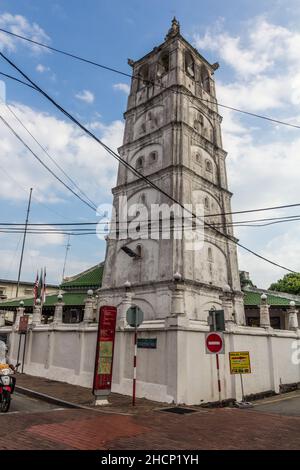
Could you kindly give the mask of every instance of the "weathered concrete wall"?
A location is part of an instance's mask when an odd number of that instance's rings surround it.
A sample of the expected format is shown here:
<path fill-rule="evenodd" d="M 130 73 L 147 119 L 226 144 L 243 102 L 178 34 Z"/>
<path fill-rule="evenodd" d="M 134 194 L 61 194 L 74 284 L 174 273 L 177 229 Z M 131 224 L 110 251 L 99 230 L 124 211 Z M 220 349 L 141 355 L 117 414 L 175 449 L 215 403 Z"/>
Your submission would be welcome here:
<path fill-rule="evenodd" d="M 186 326 L 182 325 L 166 328 L 163 319 L 145 323 L 139 332 L 139 338 L 157 338 L 157 349 L 138 349 L 137 378 L 137 395 L 158 401 L 194 404 L 218 400 L 216 365 L 216 357 L 205 353 L 205 333 L 208 328 L 195 321 Z M 231 398 L 241 399 L 241 390 L 240 377 L 230 375 L 228 355 L 229 351 L 250 351 L 252 373 L 243 375 L 245 395 L 273 390 L 278 393 L 280 384 L 300 382 L 300 331 L 267 330 L 263 328 L 235 327 L 234 332 L 225 332 L 225 355 L 219 355 L 222 392 L 222 399 Z M 97 324 L 86 326 L 79 325 L 44 325 L 37 327 L 28 334 L 24 371 L 29 374 L 88 387 L 92 386 L 96 342 Z M 133 357 L 133 333 L 130 328 L 117 330 L 116 336 L 115 355 L 113 375 L 113 392 L 130 395 L 132 391 Z M 6 328 L 0 328 L 4 331 L 10 331 L 10 358 L 15 361 L 17 356 L 19 335 Z M 24 349 L 21 343 L 21 354 Z"/>
<path fill-rule="evenodd" d="M 42 325 L 37 327 L 28 333 L 25 357 L 25 363 L 24 372 L 33 375 L 87 387 L 91 387 L 94 368 L 96 343 L 98 325 L 84 326 L 80 324 L 74 325 Z M 9 356 L 12 361 L 16 363 L 20 336 L 16 333 L 11 331 L 9 341 Z M 20 360 L 23 356 L 23 350 L 24 340 L 22 337 Z"/>

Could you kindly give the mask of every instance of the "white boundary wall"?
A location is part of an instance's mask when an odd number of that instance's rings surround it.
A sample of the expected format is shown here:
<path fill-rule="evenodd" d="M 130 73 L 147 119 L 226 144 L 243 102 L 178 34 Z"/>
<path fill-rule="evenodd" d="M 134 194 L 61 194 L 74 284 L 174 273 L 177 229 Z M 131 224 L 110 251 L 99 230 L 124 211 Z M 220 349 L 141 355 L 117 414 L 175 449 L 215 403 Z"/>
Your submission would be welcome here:
<path fill-rule="evenodd" d="M 196 404 L 218 400 L 216 368 L 215 356 L 205 354 L 205 333 L 209 328 L 196 321 L 190 321 L 188 328 L 183 326 L 165 327 L 164 321 L 145 322 L 139 330 L 139 338 L 157 338 L 157 349 L 138 349 L 137 380 L 137 396 L 159 401 L 192 404 Z M 222 399 L 234 398 L 241 399 L 240 376 L 230 376 L 228 351 L 250 351 L 252 373 L 243 375 L 245 395 L 273 390 L 278 394 L 280 384 L 288 384 L 300 382 L 300 331 L 268 330 L 262 328 L 236 327 L 234 331 L 225 333 L 225 355 L 219 355 L 222 391 Z M 24 373 L 87 387 L 92 387 L 97 332 L 98 324 L 50 325 L 39 325 L 28 333 L 26 351 Z M 116 331 L 113 383 L 113 392 L 130 395 L 132 391 L 133 357 L 133 334 L 132 329 L 127 328 Z M 16 362 L 18 347 L 19 335 L 10 328 L 0 328 L 0 332 L 9 332 L 10 359 Z M 21 346 L 21 359 L 23 352 L 23 340 Z"/>

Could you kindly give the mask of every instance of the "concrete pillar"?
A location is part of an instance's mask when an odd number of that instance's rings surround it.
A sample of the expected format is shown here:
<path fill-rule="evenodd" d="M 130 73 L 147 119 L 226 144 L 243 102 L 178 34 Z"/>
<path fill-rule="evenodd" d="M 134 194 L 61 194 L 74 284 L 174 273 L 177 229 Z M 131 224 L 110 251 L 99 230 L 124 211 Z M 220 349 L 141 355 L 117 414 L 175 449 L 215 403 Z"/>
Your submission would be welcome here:
<path fill-rule="evenodd" d="M 63 308 L 65 304 L 63 302 L 63 295 L 61 294 L 59 294 L 57 298 L 58 298 L 58 301 L 55 305 L 55 310 L 53 322 L 56 323 L 63 323 Z"/>
<path fill-rule="evenodd" d="M 24 314 L 25 313 L 24 302 L 22 301 L 21 300 L 18 309 L 17 307 L 17 312 L 13 328 L 18 331 L 20 319 Z"/>
<path fill-rule="evenodd" d="M 185 310 L 184 299 L 184 286 L 185 285 L 181 284 L 182 277 L 180 273 L 176 272 L 173 277 L 174 281 L 174 286 L 172 290 L 171 305 L 171 309 L 170 316 L 166 317 L 165 324 L 166 328 L 173 327 L 179 327 L 181 326 L 186 327 L 189 323 L 189 319 L 186 314 Z"/>
<path fill-rule="evenodd" d="M 184 305 L 184 288 L 180 284 L 176 283 L 173 290 L 172 294 L 171 309 L 171 314 L 172 316 L 183 315 L 185 314 Z"/>
<path fill-rule="evenodd" d="M 267 328 L 271 328 L 270 319 L 269 306 L 267 303 L 267 296 L 266 294 L 262 294 L 261 296 L 260 313 L 260 327 Z"/>
<path fill-rule="evenodd" d="M 234 295 L 229 285 L 226 285 L 223 290 L 223 294 L 219 297 L 222 302 L 222 308 L 224 311 L 225 326 L 226 330 L 230 330 L 236 322 L 235 321 L 234 307 L 233 306 Z"/>
<path fill-rule="evenodd" d="M 118 310 L 117 321 L 117 328 L 119 328 L 123 329 L 127 326 L 126 315 L 127 310 L 132 306 L 132 300 L 133 294 L 131 291 L 131 283 L 128 281 L 126 281 L 125 286 L 125 295 L 123 300 Z"/>
<path fill-rule="evenodd" d="M 290 307 L 288 310 L 288 329 L 291 330 L 296 330 L 299 328 L 298 321 L 298 311 L 295 306 L 295 302 L 293 301 L 290 302 Z"/>
<path fill-rule="evenodd" d="M 91 323 L 95 321 L 94 316 L 94 303 L 95 305 L 93 294 L 93 292 L 90 288 L 87 293 L 87 297 L 85 300 L 84 317 L 83 319 L 84 323 Z"/>
<path fill-rule="evenodd" d="M 41 303 L 39 299 L 36 300 L 36 305 L 34 305 L 33 309 L 32 322 L 32 326 L 41 324 L 42 318 L 42 307 Z"/>

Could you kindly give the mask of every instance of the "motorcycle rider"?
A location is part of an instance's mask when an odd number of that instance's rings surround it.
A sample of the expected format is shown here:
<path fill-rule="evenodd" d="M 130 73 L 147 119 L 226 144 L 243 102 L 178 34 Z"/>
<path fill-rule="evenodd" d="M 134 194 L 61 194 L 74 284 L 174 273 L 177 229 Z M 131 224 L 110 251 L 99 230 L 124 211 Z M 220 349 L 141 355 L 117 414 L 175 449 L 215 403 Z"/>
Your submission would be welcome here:
<path fill-rule="evenodd" d="M 15 371 L 15 366 L 9 363 L 7 356 L 8 349 L 7 346 L 4 341 L 0 340 L 0 371 L 1 369 L 10 368 L 14 373 Z M 15 387 L 16 379 L 13 375 L 11 378 L 12 380 L 12 392 L 13 394 Z"/>

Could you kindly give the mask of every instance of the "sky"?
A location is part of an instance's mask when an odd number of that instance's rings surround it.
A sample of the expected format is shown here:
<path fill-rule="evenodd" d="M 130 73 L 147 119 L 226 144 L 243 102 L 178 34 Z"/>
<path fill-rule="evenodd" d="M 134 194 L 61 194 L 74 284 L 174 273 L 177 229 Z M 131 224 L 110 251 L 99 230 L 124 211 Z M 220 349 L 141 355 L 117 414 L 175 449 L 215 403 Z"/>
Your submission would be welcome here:
<path fill-rule="evenodd" d="M 300 2 L 296 0 L 228 0 L 224 2 L 213 0 L 159 1 L 81 0 L 0 0 L 0 27 L 129 73 L 128 58 L 137 60 L 163 41 L 174 14 L 180 22 L 182 35 L 211 62 L 220 62 L 220 68 L 215 74 L 218 102 L 224 104 L 300 125 Z M 227 163 L 229 188 L 233 193 L 232 210 L 245 210 L 300 202 L 299 192 L 300 172 L 299 158 L 300 130 L 279 125 L 221 108 L 224 149 L 228 152 Z M 0 50 L 4 53 L 54 98 L 112 148 L 117 149 L 122 143 L 124 125 L 123 114 L 126 108 L 129 80 L 125 77 L 34 46 L 0 32 Z M 57 162 L 97 206 L 111 202 L 111 189 L 116 183 L 117 162 L 98 145 L 85 135 L 38 93 L 29 88 L 2 77 L 6 90 L 6 103 Z M 30 221 L 38 223 L 98 221 L 100 215 L 79 201 L 51 176 L 0 122 L 0 222 L 22 223 L 25 219 L 29 188 L 34 187 Z M 293 270 L 300 271 L 299 221 L 259 227 L 236 228 L 235 234 L 243 245 Z M 31 235 L 27 238 L 22 275 L 23 280 L 34 281 L 37 269 L 46 266 L 48 282 L 57 283 L 61 281 L 67 240 L 65 235 Z M 73 275 L 103 260 L 105 255 L 105 243 L 93 235 L 72 237 L 65 275 Z M 239 268 L 248 271 L 255 285 L 265 288 L 284 275 L 283 271 L 239 249 Z M 20 234 L 2 234 L 0 238 L 0 278 L 16 279 L 22 241 Z M 20 125 L 5 105 L 0 102 L 0 112 L 37 154 L 55 171 L 60 172 Z M 296 215 L 300 208 L 295 208 L 236 216 L 235 220 Z M 16 72 L 1 58 L 0 71 L 17 76 Z M 0 98 L 3 93 L 3 83 L 0 83 Z"/>

